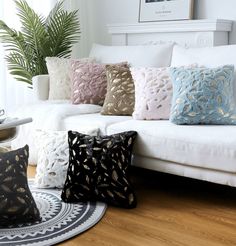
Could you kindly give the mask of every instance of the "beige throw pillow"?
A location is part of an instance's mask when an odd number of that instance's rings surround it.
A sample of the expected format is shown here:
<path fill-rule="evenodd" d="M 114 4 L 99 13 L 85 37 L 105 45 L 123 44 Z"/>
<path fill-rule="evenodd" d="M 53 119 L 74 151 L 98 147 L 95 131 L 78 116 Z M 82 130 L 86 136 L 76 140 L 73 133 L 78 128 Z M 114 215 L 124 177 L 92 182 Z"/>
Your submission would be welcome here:
<path fill-rule="evenodd" d="M 101 114 L 106 115 L 132 115 L 134 108 L 135 99 L 134 88 L 134 84 L 131 73 L 128 67 L 124 67 L 112 65 L 108 65 L 106 66 L 107 86 L 107 92 Z"/>

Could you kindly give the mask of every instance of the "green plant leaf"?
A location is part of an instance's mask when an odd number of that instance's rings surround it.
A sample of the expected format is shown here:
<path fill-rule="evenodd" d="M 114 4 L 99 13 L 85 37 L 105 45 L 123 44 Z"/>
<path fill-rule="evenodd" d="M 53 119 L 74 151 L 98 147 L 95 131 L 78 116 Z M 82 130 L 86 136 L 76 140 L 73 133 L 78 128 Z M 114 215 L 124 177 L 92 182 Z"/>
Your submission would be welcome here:
<path fill-rule="evenodd" d="M 22 32 L 27 43 L 29 45 L 35 50 L 35 55 L 41 55 L 42 47 L 42 43 L 44 43 L 46 39 L 47 42 L 47 32 L 45 26 L 45 18 L 36 14 L 34 10 L 30 7 L 26 1 L 18 0 L 16 0 L 15 2 L 18 11 L 17 15 L 18 15 L 22 24 Z"/>
<path fill-rule="evenodd" d="M 11 29 L 2 21 L 0 21 L 0 40 L 4 45 L 8 54 L 10 51 L 11 53 L 15 58 L 16 54 L 23 59 L 24 59 L 24 68 L 29 72 L 27 73 L 33 74 L 33 68 L 31 63 L 33 56 L 33 50 L 29 47 L 25 41 L 24 37 L 21 32 L 18 32 L 13 29 Z M 8 59 L 7 59 L 8 65 L 9 70 L 11 70 L 10 65 L 11 65 L 10 61 L 12 60 Z M 11 55 L 7 55 L 6 58 L 9 58 Z"/>
<path fill-rule="evenodd" d="M 79 29 L 80 28 L 78 23 L 79 23 L 77 15 L 78 11 L 74 11 L 70 13 L 65 12 L 67 11 L 62 10 L 58 12 L 56 12 L 54 16 L 53 14 L 52 16 L 48 22 L 48 24 L 47 28 L 50 39 L 52 45 L 51 50 L 52 48 L 52 56 L 65 57 L 69 57 L 72 49 L 73 44 L 74 44 L 78 41 L 80 32 Z"/>
<path fill-rule="evenodd" d="M 9 72 L 18 80 L 30 84 L 32 83 L 32 77 L 36 75 L 48 73 L 45 58 L 49 56 L 70 57 L 71 52 L 73 45 L 80 39 L 80 30 L 79 21 L 77 16 L 78 12 L 76 11 L 68 12 L 63 9 L 63 1 L 58 2 L 51 11 L 48 17 L 46 18 L 37 14 L 28 4 L 25 0 L 15 0 L 17 11 L 17 15 L 19 16 L 22 26 L 21 31 L 19 32 L 9 27 L 0 19 L 0 42 L 3 43 L 7 53 L 6 58 L 8 65 Z"/>
<path fill-rule="evenodd" d="M 27 71 L 27 65 L 25 61 L 22 56 L 17 53 L 15 53 L 13 52 L 6 56 L 6 60 L 8 63 L 8 67 L 10 71 L 10 74 L 14 75 L 14 76 L 17 80 L 26 82 L 27 83 L 31 84 L 32 75 L 31 73 Z"/>
<path fill-rule="evenodd" d="M 60 0 L 62 1 L 57 2 L 50 12 L 47 18 L 46 19 L 46 23 L 47 23 L 52 19 L 50 18 L 54 18 L 57 13 L 63 10 L 63 6 L 64 0 Z"/>

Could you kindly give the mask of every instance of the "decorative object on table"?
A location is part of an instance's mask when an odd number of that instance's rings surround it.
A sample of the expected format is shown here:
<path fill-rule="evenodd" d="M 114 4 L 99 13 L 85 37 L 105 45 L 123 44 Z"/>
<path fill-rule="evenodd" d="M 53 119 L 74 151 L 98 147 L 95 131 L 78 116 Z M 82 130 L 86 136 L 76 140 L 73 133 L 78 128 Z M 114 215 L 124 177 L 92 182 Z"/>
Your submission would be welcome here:
<path fill-rule="evenodd" d="M 26 118 L 22 119 L 14 118 L 5 118 L 1 125 L 0 126 L 0 143 L 2 142 L 9 141 L 16 137 L 17 133 L 17 130 L 18 126 L 32 122 L 32 118 Z"/>
<path fill-rule="evenodd" d="M 36 174 L 35 179 L 35 183 L 36 187 L 41 188 L 63 188 L 66 178 L 67 171 L 69 162 L 69 154 L 68 135 L 68 131 L 54 131 L 36 130 L 35 143 L 38 149 L 38 156 Z M 91 136 L 98 136 L 98 129 L 89 129 L 80 132 L 87 134 Z"/>
<path fill-rule="evenodd" d="M 103 105 L 107 90 L 107 80 L 105 66 L 107 65 L 93 62 L 81 62 L 77 60 L 71 60 L 71 68 L 72 92 L 72 104 L 90 104 Z M 122 62 L 117 64 L 113 64 L 110 66 L 115 66 L 128 67 L 127 62 Z"/>
<path fill-rule="evenodd" d="M 6 117 L 4 117 L 5 113 L 5 110 L 4 109 L 0 109 L 0 124 L 1 124 L 5 121 Z"/>
<path fill-rule="evenodd" d="M 193 15 L 193 6 L 194 0 L 140 0 L 139 15 L 139 22 L 163 21 L 172 20 L 181 20 L 192 19 Z"/>
<path fill-rule="evenodd" d="M 107 85 L 107 92 L 101 113 L 101 114 L 106 115 L 132 115 L 134 109 L 135 99 L 134 82 L 130 71 L 128 67 L 123 67 L 111 65 L 106 65 Z"/>
<path fill-rule="evenodd" d="M 42 221 L 36 224 L 20 225 L 17 227 L 6 229 L 0 229 L 0 245 L 9 246 L 31 245 L 38 246 L 43 246 L 54 245 L 69 239 L 87 230 L 92 227 L 101 220 L 106 210 L 106 206 L 104 203 L 96 202 L 91 202 L 71 204 L 63 203 L 60 197 L 60 190 L 54 189 L 38 189 L 33 185 L 34 181 L 29 179 L 29 186 L 40 212 L 42 219 Z"/>
<path fill-rule="evenodd" d="M 55 57 L 46 57 L 46 63 L 50 79 L 49 80 L 49 95 L 48 99 L 51 100 L 62 100 L 71 99 L 72 87 L 72 85 L 70 77 L 71 67 L 70 65 L 71 59 Z M 92 62 L 95 60 L 91 58 L 82 58 L 74 61 L 78 61 L 82 63 L 87 62 Z"/>
<path fill-rule="evenodd" d="M 102 201 L 112 205 L 127 208 L 134 208 L 136 205 L 136 198 L 128 177 L 129 168 L 131 164 L 132 150 L 137 133 L 133 131 L 125 132 L 108 136 L 101 136 L 93 137 L 75 132 L 69 131 L 68 134 L 69 148 L 70 158 L 66 181 L 61 196 L 63 201 L 70 203 L 92 201 Z"/>
<path fill-rule="evenodd" d="M 172 68 L 170 69 L 173 81 L 173 95 L 170 120 L 176 124 L 185 124 L 192 125 L 197 124 L 236 125 L 236 112 L 233 92 L 234 86 L 234 65 L 228 65 L 217 68 L 194 68 L 190 69 L 178 68 Z"/>
<path fill-rule="evenodd" d="M 41 15 L 39 16 L 28 4 L 26 0 L 16 0 L 15 2 L 22 25 L 22 28 L 20 32 L 10 28 L 0 19 L 0 28 L 1 32 L 0 35 L 1 41 L 9 52 L 6 56 L 6 60 L 8 64 L 8 68 L 10 72 L 18 81 L 25 82 L 31 85 L 33 76 L 41 74 L 46 74 L 48 73 L 45 60 L 46 57 L 53 57 L 55 56 L 68 58 L 70 56 L 73 44 L 77 43 L 79 38 L 80 30 L 79 20 L 77 16 L 78 11 L 69 12 L 63 9 L 63 1 L 58 2 L 46 18 Z"/>
<path fill-rule="evenodd" d="M 34 222 L 37 222 L 41 220 L 39 211 L 36 205 L 28 186 L 27 177 L 28 158 L 29 150 L 27 145 L 23 148 L 5 153 L 0 153 L 0 228 L 10 227 L 19 224 Z M 2 240 L 0 240 L 1 245 Z"/>

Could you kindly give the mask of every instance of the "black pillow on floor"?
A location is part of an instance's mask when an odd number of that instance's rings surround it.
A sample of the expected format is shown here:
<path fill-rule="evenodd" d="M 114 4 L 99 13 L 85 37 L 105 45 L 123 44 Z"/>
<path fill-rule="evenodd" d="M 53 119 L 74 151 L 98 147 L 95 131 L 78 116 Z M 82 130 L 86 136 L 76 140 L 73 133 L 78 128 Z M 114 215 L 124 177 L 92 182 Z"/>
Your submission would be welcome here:
<path fill-rule="evenodd" d="M 40 216 L 39 212 L 28 186 L 27 176 L 27 172 L 29 151 L 29 147 L 26 145 L 25 147 L 17 150 L 4 153 L 0 153 L 0 227 L 4 227 L 13 226 L 17 224 L 21 224 L 33 222 L 40 221 Z"/>
<path fill-rule="evenodd" d="M 93 137 L 76 132 L 68 131 L 68 137 L 70 158 L 66 181 L 61 195 L 63 202 L 76 202 L 93 201 L 97 200 L 105 202 L 112 205 L 128 208 L 136 207 L 136 197 L 128 179 L 128 169 L 131 162 L 133 145 L 137 133 L 133 131 L 125 132 L 108 136 L 103 136 Z"/>

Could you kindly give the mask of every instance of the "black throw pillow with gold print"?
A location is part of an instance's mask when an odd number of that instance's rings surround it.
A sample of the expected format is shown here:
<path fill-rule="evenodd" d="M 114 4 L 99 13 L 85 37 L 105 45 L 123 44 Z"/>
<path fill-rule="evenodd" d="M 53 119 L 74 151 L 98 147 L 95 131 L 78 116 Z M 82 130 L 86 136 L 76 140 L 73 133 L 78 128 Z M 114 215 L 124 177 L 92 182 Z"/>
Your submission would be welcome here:
<path fill-rule="evenodd" d="M 33 222 L 40 221 L 40 216 L 39 212 L 28 186 L 27 175 L 28 159 L 29 151 L 29 147 L 26 145 L 25 147 L 20 149 L 4 153 L 0 153 L 0 227 L 4 227 L 13 226 L 19 224 L 29 223 Z"/>
<path fill-rule="evenodd" d="M 130 183 L 128 176 L 128 170 L 131 163 L 133 145 L 137 133 L 133 131 L 125 132 L 108 136 L 100 136 L 94 137 L 70 131 L 68 132 L 69 152 L 69 164 L 66 181 L 61 195 L 63 202 L 69 202 L 102 201 L 112 205 L 127 208 L 132 208 L 136 207 L 136 197 Z"/>

